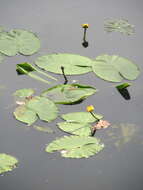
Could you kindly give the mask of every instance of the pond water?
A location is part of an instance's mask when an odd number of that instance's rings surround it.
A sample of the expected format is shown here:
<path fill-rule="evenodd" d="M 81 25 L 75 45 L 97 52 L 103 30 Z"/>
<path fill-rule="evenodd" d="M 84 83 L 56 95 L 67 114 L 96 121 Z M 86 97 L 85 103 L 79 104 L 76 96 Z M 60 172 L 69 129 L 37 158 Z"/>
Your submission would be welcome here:
<path fill-rule="evenodd" d="M 26 61 L 32 62 L 38 56 L 55 52 L 65 53 L 74 53 L 93 58 L 103 53 L 112 54 L 116 54 L 133 60 L 142 69 L 143 51 L 143 40 L 142 35 L 143 27 L 142 23 L 143 13 L 143 1 L 118 0 L 88 0 L 90 1 L 82 0 L 74 1 L 64 0 L 27 0 L 23 1 L 15 0 L 11 1 L 7 0 L 1 1 L 0 11 L 1 25 L 8 29 L 17 28 L 28 29 L 37 33 L 41 40 L 42 44 L 41 50 L 36 55 L 30 56 L 18 56 L 6 58 L 0 66 L 0 104 L 1 110 L 0 117 L 1 121 L 0 132 L 0 152 L 4 152 L 13 155 L 19 159 L 19 165 L 15 170 L 0 177 L 0 188 L 6 190 L 13 190 L 17 189 L 24 190 L 59 190 L 71 190 L 75 189 L 82 190 L 93 190 L 97 189 L 104 190 L 109 190 L 113 189 L 120 190 L 141 190 L 143 187 L 143 169 L 142 165 L 143 151 L 143 141 L 142 137 L 143 133 L 143 115 L 143 104 L 142 100 L 143 94 L 143 87 L 142 85 L 143 77 L 142 73 L 137 80 L 133 81 L 129 91 L 131 96 L 131 100 L 125 100 L 118 92 L 115 88 L 116 84 L 106 82 L 95 77 L 92 73 L 84 75 L 68 77 L 69 81 L 76 80 L 80 83 L 94 86 L 100 89 L 98 93 L 90 97 L 80 104 L 69 106 L 60 105 L 61 113 L 65 113 L 77 111 L 84 111 L 87 105 L 93 104 L 97 112 L 103 114 L 105 118 L 115 125 L 122 123 L 122 126 L 115 128 L 112 127 L 96 133 L 96 136 L 101 138 L 107 147 L 101 153 L 88 159 L 62 159 L 58 153 L 49 154 L 44 151 L 45 145 L 50 142 L 58 136 L 65 134 L 57 129 L 56 124 L 60 119 L 48 124 L 51 127 L 55 130 L 55 134 L 48 134 L 37 131 L 15 120 L 12 115 L 15 108 L 15 101 L 12 95 L 17 89 L 24 88 L 34 88 L 38 94 L 50 86 L 27 76 L 17 76 L 14 65 Z M 130 36 L 123 35 L 115 32 L 109 34 L 105 33 L 103 28 L 104 20 L 110 18 L 123 18 L 128 19 L 130 23 L 135 25 L 135 34 Z M 89 43 L 89 47 L 85 48 L 81 46 L 83 36 L 82 23 L 89 23 L 90 26 L 87 33 L 87 39 Z M 59 79 L 59 84 L 65 80 L 60 76 L 55 76 Z M 37 124 L 48 125 L 39 121 Z"/>

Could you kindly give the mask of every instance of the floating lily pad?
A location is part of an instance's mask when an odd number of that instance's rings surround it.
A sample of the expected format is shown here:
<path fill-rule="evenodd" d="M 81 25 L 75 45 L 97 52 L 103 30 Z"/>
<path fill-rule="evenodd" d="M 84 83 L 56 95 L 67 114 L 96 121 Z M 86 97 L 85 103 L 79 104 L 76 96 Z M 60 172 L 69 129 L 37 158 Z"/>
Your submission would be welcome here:
<path fill-rule="evenodd" d="M 62 123 L 58 123 L 58 127 L 65 132 L 75 135 L 82 136 L 91 136 L 91 130 L 92 126 L 88 123 L 80 123 L 64 122 L 60 122 Z"/>
<path fill-rule="evenodd" d="M 33 89 L 29 88 L 23 88 L 25 89 L 20 89 L 15 92 L 14 95 L 18 97 L 23 98 L 28 97 L 34 94 L 35 92 Z"/>
<path fill-rule="evenodd" d="M 10 155 L 2 153 L 0 153 L 0 174 L 4 174 L 3 173 L 11 171 L 15 168 L 16 168 L 16 166 L 18 162 L 18 160 L 14 157 Z"/>
<path fill-rule="evenodd" d="M 70 113 L 61 115 L 62 118 L 68 122 L 77 122 L 88 123 L 92 123 L 96 121 L 98 121 L 96 120 L 98 119 L 102 119 L 103 117 L 104 116 L 94 113 L 95 117 L 98 118 L 96 119 L 95 118 L 88 112 L 74 112 Z"/>
<path fill-rule="evenodd" d="M 15 118 L 20 121 L 29 125 L 29 126 L 35 122 L 38 118 L 36 114 L 33 110 L 28 109 L 25 105 L 24 105 L 17 107 L 13 114 L 14 114 Z"/>
<path fill-rule="evenodd" d="M 93 137 L 69 136 L 65 136 L 59 139 L 55 140 L 46 147 L 45 151 L 48 152 L 61 151 L 61 156 L 71 158 L 87 158 L 98 153 L 99 152 L 104 148 L 104 145 L 100 143 L 99 139 Z"/>
<path fill-rule="evenodd" d="M 55 102 L 53 102 L 47 98 L 43 97 L 36 96 L 28 99 L 25 99 L 24 104 L 25 105 L 22 105 L 18 106 L 14 112 L 14 115 L 16 119 L 20 121 L 28 124 L 29 125 L 33 124 L 38 118 L 38 116 L 41 120 L 49 122 L 53 120 L 57 117 L 58 113 L 58 109 L 54 103 Z"/>
<path fill-rule="evenodd" d="M 18 52 L 24 55 L 31 55 L 37 52 L 40 48 L 40 41 L 38 37 L 33 33 L 29 31 L 17 29 L 15 30 L 11 30 L 10 32 L 10 36 L 11 34 L 14 38 L 16 42 L 17 46 Z"/>
<path fill-rule="evenodd" d="M 129 35 L 133 34 L 135 33 L 134 29 L 134 25 L 129 24 L 128 20 L 122 19 L 113 19 L 115 20 L 111 19 L 113 20 L 107 20 L 104 25 L 104 28 L 106 32 L 112 32 L 114 31 Z"/>
<path fill-rule="evenodd" d="M 96 89 L 94 87 L 88 86 L 77 84 L 69 84 L 65 85 L 57 85 L 53 87 L 48 89 L 41 94 L 42 96 L 47 97 L 54 101 L 55 103 L 62 104 L 71 104 L 76 103 L 83 100 L 89 96 L 92 95 L 96 92 Z"/>
<path fill-rule="evenodd" d="M 64 67 L 65 76 L 66 75 L 77 75 L 87 73 L 93 70 L 91 68 L 92 64 L 92 60 L 90 58 L 78 55 L 70 54 L 49 54 L 51 55 L 47 55 L 39 57 L 37 59 L 35 62 L 36 65 L 41 68 L 47 71 L 54 72 L 52 73 L 62 74 L 61 66 Z"/>
<path fill-rule="evenodd" d="M 46 127 L 34 125 L 33 128 L 39 131 L 47 133 L 53 133 L 53 131 L 50 127 Z"/>
<path fill-rule="evenodd" d="M 139 71 L 138 67 L 129 60 L 125 58 L 114 55 L 113 56 L 105 55 L 101 55 L 96 58 L 92 67 L 93 68 L 93 72 L 99 77 L 105 80 L 113 82 L 120 82 L 124 79 L 122 78 L 129 80 L 135 80 L 138 76 L 140 72 Z"/>
<path fill-rule="evenodd" d="M 35 53 L 39 50 L 40 46 L 40 41 L 37 36 L 33 33 L 29 31 L 17 29 L 16 30 L 12 30 L 9 32 L 1 31 L 0 34 L 0 52 L 8 56 L 12 56 L 16 55 L 19 51 L 20 54 L 27 55 L 31 55 Z"/>
<path fill-rule="evenodd" d="M 34 97 L 26 103 L 26 108 L 30 109 L 31 110 L 36 113 L 41 120 L 49 122 L 55 119 L 56 119 L 56 118 L 58 114 L 58 109 L 54 103 L 54 102 L 48 99 L 48 98 L 36 96 Z"/>

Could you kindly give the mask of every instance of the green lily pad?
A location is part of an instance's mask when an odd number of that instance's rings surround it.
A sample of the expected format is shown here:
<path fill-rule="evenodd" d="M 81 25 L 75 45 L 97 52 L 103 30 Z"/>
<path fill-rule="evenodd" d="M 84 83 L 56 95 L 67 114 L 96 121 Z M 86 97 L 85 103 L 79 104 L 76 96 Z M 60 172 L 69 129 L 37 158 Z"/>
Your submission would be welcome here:
<path fill-rule="evenodd" d="M 13 114 L 14 114 L 15 118 L 20 121 L 28 124 L 29 125 L 33 124 L 38 118 L 38 116 L 41 120 L 49 122 L 50 121 L 54 120 L 58 115 L 58 109 L 55 104 L 55 103 L 50 100 L 49 99 L 44 97 L 35 96 L 33 97 L 27 98 L 27 97 L 24 99 L 22 103 L 24 104 L 17 107 Z"/>
<path fill-rule="evenodd" d="M 17 44 L 15 40 L 8 32 L 3 31 L 1 32 L 0 33 L 0 52 L 5 55 L 10 56 L 15 56 L 17 54 L 18 50 Z"/>
<path fill-rule="evenodd" d="M 54 102 L 48 99 L 48 98 L 36 96 L 34 97 L 26 103 L 26 108 L 30 109 L 31 110 L 36 113 L 41 120 L 49 122 L 55 119 L 58 115 L 58 109 L 54 103 Z"/>
<path fill-rule="evenodd" d="M 61 151 L 61 156 L 71 158 L 87 158 L 98 153 L 99 152 L 104 148 L 104 145 L 100 143 L 99 139 L 93 137 L 75 136 L 65 136 L 56 140 L 55 140 L 46 147 L 45 151 L 48 152 Z"/>
<path fill-rule="evenodd" d="M 29 126 L 35 122 L 38 118 L 36 114 L 33 110 L 28 109 L 25 105 L 21 105 L 23 106 L 18 106 L 14 112 L 15 113 L 13 113 L 16 119 L 20 121 L 29 125 Z"/>
<path fill-rule="evenodd" d="M 119 85 L 118 85 L 115 87 L 119 90 L 122 90 L 132 85 L 128 83 L 124 83 Z"/>
<path fill-rule="evenodd" d="M 54 72 L 52 73 L 62 74 L 61 66 L 65 68 L 64 69 L 65 75 L 75 75 L 84 74 L 92 71 L 91 67 L 92 65 L 92 61 L 90 58 L 78 55 L 70 54 L 49 54 L 51 55 L 47 55 L 39 57 L 37 59 L 35 62 L 36 65 L 41 68 L 47 71 Z"/>
<path fill-rule="evenodd" d="M 66 122 L 62 122 L 57 124 L 59 128 L 65 132 L 75 135 L 82 136 L 91 136 L 91 130 L 92 126 L 88 123 L 78 123 Z"/>
<path fill-rule="evenodd" d="M 29 88 L 23 88 L 25 89 L 20 89 L 15 92 L 14 95 L 18 97 L 23 98 L 28 97 L 34 94 L 35 92 L 33 89 Z"/>
<path fill-rule="evenodd" d="M 11 171 L 15 168 L 16 168 L 16 166 L 18 162 L 18 160 L 14 157 L 10 155 L 2 153 L 0 153 L 0 174 L 4 174 L 3 173 Z"/>
<path fill-rule="evenodd" d="M 94 87 L 88 86 L 77 84 L 68 84 L 66 85 L 57 85 L 53 87 L 46 90 L 47 91 L 42 92 L 41 96 L 47 97 L 55 102 L 55 103 L 60 104 L 71 104 L 76 103 L 83 100 L 87 97 L 93 95 L 96 91 L 96 89 Z"/>
<path fill-rule="evenodd" d="M 104 116 L 94 113 L 95 117 L 98 118 L 96 119 L 95 118 L 88 112 L 73 112 L 71 113 L 61 115 L 61 119 L 62 118 L 68 122 L 77 122 L 81 123 L 79 122 L 84 123 L 92 123 L 96 121 L 98 121 L 96 120 L 98 119 L 102 119 L 103 117 Z"/>
<path fill-rule="evenodd" d="M 129 80 L 135 80 L 138 76 L 140 72 L 139 71 L 138 67 L 129 60 L 125 58 L 114 55 L 113 56 L 105 55 L 100 55 L 102 56 L 98 56 L 95 60 L 92 67 L 93 68 L 93 72 L 99 77 L 105 80 L 113 82 L 120 82 L 124 79 L 122 78 Z"/>
<path fill-rule="evenodd" d="M 37 52 L 40 48 L 40 41 L 38 37 L 33 33 L 29 31 L 18 29 L 14 30 L 12 30 L 10 31 L 10 35 L 12 35 L 16 42 L 18 51 L 20 54 L 27 55 L 31 55 Z"/>
<path fill-rule="evenodd" d="M 35 53 L 39 50 L 40 46 L 40 41 L 37 36 L 33 33 L 29 31 L 17 29 L 16 30 L 12 30 L 9 32 L 1 31 L 0 34 L 0 52 L 8 56 L 12 56 L 16 55 L 19 51 L 20 54 L 27 55 L 31 55 Z"/>

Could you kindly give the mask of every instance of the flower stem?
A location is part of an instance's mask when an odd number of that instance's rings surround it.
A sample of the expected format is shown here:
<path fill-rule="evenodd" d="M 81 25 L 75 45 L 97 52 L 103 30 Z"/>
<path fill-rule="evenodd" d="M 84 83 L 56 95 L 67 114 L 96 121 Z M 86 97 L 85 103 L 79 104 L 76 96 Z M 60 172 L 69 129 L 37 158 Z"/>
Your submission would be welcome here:
<path fill-rule="evenodd" d="M 90 112 L 91 115 L 95 118 L 97 122 L 101 120 L 97 118 L 93 112 Z"/>
<path fill-rule="evenodd" d="M 67 84 L 68 82 L 68 80 L 66 76 L 64 71 L 64 67 L 62 65 L 61 67 L 62 73 L 65 80 L 64 84 Z"/>

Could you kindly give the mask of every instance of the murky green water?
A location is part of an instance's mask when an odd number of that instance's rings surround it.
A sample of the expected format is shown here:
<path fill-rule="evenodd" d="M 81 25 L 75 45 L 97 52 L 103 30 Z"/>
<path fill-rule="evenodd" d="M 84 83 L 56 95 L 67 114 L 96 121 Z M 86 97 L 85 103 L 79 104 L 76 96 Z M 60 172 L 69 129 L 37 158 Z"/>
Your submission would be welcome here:
<path fill-rule="evenodd" d="M 15 65 L 21 62 L 28 61 L 33 61 L 36 57 L 48 53 L 59 52 L 74 53 L 93 58 L 103 53 L 114 54 L 126 57 L 134 61 L 142 69 L 143 56 L 142 55 L 143 45 L 142 34 L 143 28 L 142 24 L 143 12 L 142 13 L 143 3 L 141 0 L 135 1 L 125 0 L 116 1 L 118 0 L 91 0 L 87 1 L 83 0 L 74 1 L 64 0 L 45 0 L 41 1 L 37 0 L 20 1 L 16 0 L 11 1 L 5 0 L 0 0 L 0 11 L 1 25 L 9 29 L 16 28 L 28 29 L 37 33 L 40 38 L 42 43 L 42 47 L 39 53 L 33 56 L 28 57 L 24 56 L 19 56 L 7 58 L 0 66 L 0 86 L 4 84 L 4 88 L 0 88 L 0 104 L 1 108 L 0 117 L 1 122 L 0 127 L 0 152 L 4 152 L 16 156 L 19 160 L 19 167 L 12 172 L 0 177 L 0 188 L 6 190 L 13 190 L 17 189 L 24 190 L 38 189 L 45 190 L 71 190 L 75 189 L 82 190 L 93 190 L 97 189 L 104 190 L 109 190 L 113 189 L 120 190 L 141 190 L 143 187 L 143 170 L 142 165 L 143 151 L 142 147 L 143 143 L 142 137 L 143 133 L 142 123 L 143 103 L 142 104 L 143 90 L 142 84 L 143 78 L 142 74 L 136 81 L 134 81 L 129 89 L 131 100 L 124 100 L 114 87 L 116 84 L 106 82 L 94 77 L 94 74 L 90 74 L 70 77 L 69 81 L 76 80 L 80 83 L 87 84 L 97 87 L 100 91 L 80 104 L 72 106 L 60 106 L 61 113 L 65 113 L 73 111 L 84 111 L 87 105 L 91 104 L 95 105 L 97 112 L 102 114 L 113 124 L 124 123 L 128 123 L 132 124 L 131 131 L 127 128 L 109 128 L 95 134 L 106 143 L 106 148 L 99 155 L 86 159 L 63 159 L 57 154 L 49 154 L 44 151 L 45 145 L 52 141 L 56 137 L 64 134 L 56 128 L 56 124 L 60 119 L 47 125 L 52 127 L 57 133 L 49 134 L 43 133 L 27 127 L 14 119 L 12 113 L 16 106 L 12 94 L 16 90 L 20 88 L 34 88 L 37 92 L 37 94 L 48 87 L 46 84 L 37 81 L 27 76 L 17 76 L 15 69 Z M 119 33 L 114 33 L 108 34 L 104 32 L 103 25 L 105 18 L 124 18 L 128 19 L 130 23 L 135 25 L 135 34 L 130 36 L 126 36 Z M 90 26 L 87 35 L 89 45 L 88 49 L 81 46 L 83 34 L 81 24 L 87 22 Z M 62 77 L 58 76 L 59 82 L 63 82 Z M 39 120 L 38 125 L 43 125 Z"/>

